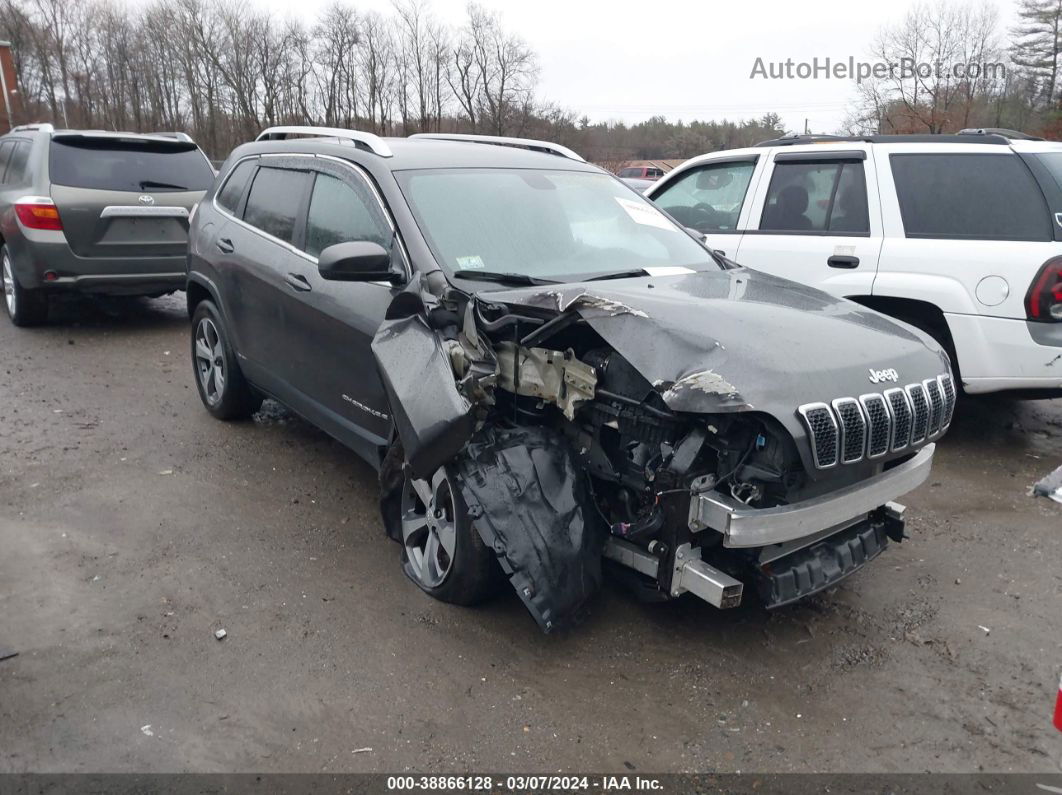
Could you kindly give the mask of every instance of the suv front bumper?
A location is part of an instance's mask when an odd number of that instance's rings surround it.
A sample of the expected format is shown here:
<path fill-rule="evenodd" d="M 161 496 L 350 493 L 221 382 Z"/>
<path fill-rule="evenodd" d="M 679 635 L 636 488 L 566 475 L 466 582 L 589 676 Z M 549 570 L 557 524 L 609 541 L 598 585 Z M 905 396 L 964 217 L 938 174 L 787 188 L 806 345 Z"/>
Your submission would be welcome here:
<path fill-rule="evenodd" d="M 690 500 L 689 527 L 694 533 L 710 529 L 723 533 L 724 547 L 751 548 L 785 543 L 818 534 L 825 530 L 863 518 L 871 511 L 915 489 L 928 479 L 936 446 L 931 443 L 922 448 L 910 459 L 873 477 L 823 496 L 776 508 L 760 509 L 749 508 L 738 501 L 715 492 L 696 495 Z"/>

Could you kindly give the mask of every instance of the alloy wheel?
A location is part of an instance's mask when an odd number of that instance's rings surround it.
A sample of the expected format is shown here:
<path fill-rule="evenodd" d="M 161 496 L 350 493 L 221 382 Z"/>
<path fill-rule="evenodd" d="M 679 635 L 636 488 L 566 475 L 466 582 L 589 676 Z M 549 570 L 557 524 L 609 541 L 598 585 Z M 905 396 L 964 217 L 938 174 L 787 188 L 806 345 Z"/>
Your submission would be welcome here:
<path fill-rule="evenodd" d="M 15 287 L 15 283 L 9 255 L 5 252 L 2 259 L 2 270 L 3 286 L 7 311 L 12 318 L 15 317 L 17 309 Z"/>
<path fill-rule="evenodd" d="M 401 519 L 402 538 L 411 574 L 424 587 L 433 589 L 441 586 L 450 571 L 455 556 L 457 515 L 452 484 L 444 468 L 439 468 L 430 480 L 413 479 L 407 472 L 402 494 Z"/>
<path fill-rule="evenodd" d="M 224 352 L 220 335 L 213 321 L 205 316 L 198 323 L 195 335 L 195 364 L 203 393 L 209 405 L 216 405 L 223 398 L 226 377 Z"/>

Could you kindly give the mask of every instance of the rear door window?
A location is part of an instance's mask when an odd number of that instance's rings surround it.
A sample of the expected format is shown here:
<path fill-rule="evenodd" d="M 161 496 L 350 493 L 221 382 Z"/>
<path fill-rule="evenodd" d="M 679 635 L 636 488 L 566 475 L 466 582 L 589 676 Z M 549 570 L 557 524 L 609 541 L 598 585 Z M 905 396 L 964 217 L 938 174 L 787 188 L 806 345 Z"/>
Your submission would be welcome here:
<path fill-rule="evenodd" d="M 66 186 L 92 189 L 137 192 L 205 191 L 213 182 L 214 174 L 202 152 L 193 145 L 181 142 L 168 142 L 86 136 L 52 139 L 49 157 L 49 175 L 53 183 Z"/>
<path fill-rule="evenodd" d="M 770 184 L 759 227 L 761 231 L 869 235 L 869 219 L 863 162 L 832 160 L 827 162 L 776 162 Z"/>
<path fill-rule="evenodd" d="M 691 170 L 680 176 L 653 197 L 653 201 L 684 225 L 703 233 L 735 230 L 755 167 L 755 161 L 718 163 Z"/>
<path fill-rule="evenodd" d="M 1051 239 L 1051 226 L 1044 197 L 1032 174 L 1017 155 L 980 153 L 892 154 L 890 161 L 906 237 L 915 238 L 1046 241 Z"/>
<path fill-rule="evenodd" d="M 244 216 L 245 222 L 280 240 L 290 244 L 295 244 L 296 223 L 311 176 L 309 172 L 269 167 L 260 167 L 255 176 L 248 195 Z"/>
<path fill-rule="evenodd" d="M 307 218 L 305 251 L 316 258 L 326 248 L 339 243 L 357 241 L 373 241 L 389 249 L 392 235 L 391 229 L 374 197 L 362 186 L 357 187 L 332 175 L 318 172 L 311 196 Z"/>
<path fill-rule="evenodd" d="M 232 170 L 221 190 L 217 194 L 216 201 L 219 206 L 232 213 L 237 212 L 246 187 L 253 172 L 256 162 L 253 158 L 241 162 Z"/>

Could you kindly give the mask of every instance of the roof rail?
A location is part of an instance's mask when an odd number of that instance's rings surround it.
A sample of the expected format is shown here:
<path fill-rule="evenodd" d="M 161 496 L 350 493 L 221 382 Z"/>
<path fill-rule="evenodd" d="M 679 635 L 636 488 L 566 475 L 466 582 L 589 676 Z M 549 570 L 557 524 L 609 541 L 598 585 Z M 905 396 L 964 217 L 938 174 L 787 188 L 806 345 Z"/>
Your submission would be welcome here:
<path fill-rule="evenodd" d="M 10 132 L 36 131 L 49 132 L 53 132 L 55 128 L 51 123 L 32 123 L 13 127 Z"/>
<path fill-rule="evenodd" d="M 256 141 L 283 140 L 289 136 L 298 135 L 311 137 L 332 138 L 348 141 L 381 157 L 392 157 L 393 153 L 381 137 L 371 133 L 339 128 L 308 126 L 278 126 L 265 129 L 257 136 Z"/>
<path fill-rule="evenodd" d="M 775 147 L 804 144 L 825 143 L 876 143 L 880 144 L 899 143 L 955 143 L 1009 145 L 1012 136 L 1027 140 L 1042 140 L 1020 133 L 986 128 L 965 130 L 959 133 L 941 134 L 874 134 L 859 136 L 817 135 L 791 135 L 754 144 L 755 147 Z"/>
<path fill-rule="evenodd" d="M 1013 140 L 1043 141 L 1043 138 L 1018 131 L 1004 128 L 966 128 L 959 131 L 958 135 L 998 135 Z"/>
<path fill-rule="evenodd" d="M 581 162 L 585 162 L 584 158 L 569 148 L 550 142 L 539 140 L 511 137 L 449 133 L 420 133 L 408 136 L 412 139 L 428 139 L 450 141 L 459 141 L 507 146 L 527 149 L 561 156 Z"/>

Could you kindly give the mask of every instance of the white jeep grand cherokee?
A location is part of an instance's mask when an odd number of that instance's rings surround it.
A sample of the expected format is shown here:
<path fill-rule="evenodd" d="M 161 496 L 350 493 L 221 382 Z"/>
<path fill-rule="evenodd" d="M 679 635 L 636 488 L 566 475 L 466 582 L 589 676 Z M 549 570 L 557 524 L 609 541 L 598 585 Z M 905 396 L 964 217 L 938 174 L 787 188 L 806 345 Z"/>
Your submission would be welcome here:
<path fill-rule="evenodd" d="M 949 351 L 966 393 L 1024 390 L 1040 396 L 1062 396 L 1062 145 L 1003 130 L 968 130 L 955 135 L 877 135 L 864 137 L 792 136 L 741 149 L 714 152 L 691 159 L 653 185 L 646 194 L 681 223 L 704 234 L 708 245 L 743 265 L 805 283 L 858 302 L 928 331 Z"/>

